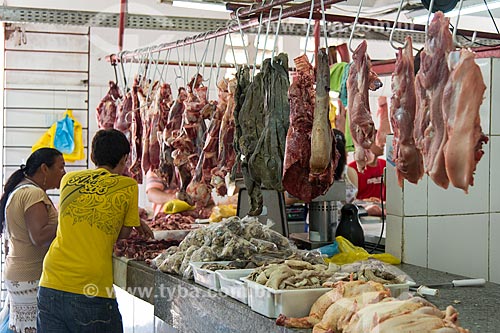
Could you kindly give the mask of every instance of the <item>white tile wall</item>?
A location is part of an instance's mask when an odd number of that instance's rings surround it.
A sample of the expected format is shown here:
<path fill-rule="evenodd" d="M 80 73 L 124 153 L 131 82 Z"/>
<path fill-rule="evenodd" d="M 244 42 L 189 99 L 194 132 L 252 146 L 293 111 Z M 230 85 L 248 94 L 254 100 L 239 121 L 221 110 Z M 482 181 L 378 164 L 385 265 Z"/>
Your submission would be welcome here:
<path fill-rule="evenodd" d="M 417 217 L 403 217 L 403 246 L 402 261 L 406 263 L 412 264 L 423 267 L 427 267 L 428 241 L 427 239 L 428 235 L 427 216 L 421 216 Z"/>
<path fill-rule="evenodd" d="M 496 213 L 490 215 L 490 231 L 489 254 L 489 281 L 500 284 L 500 221 L 500 214 Z"/>
<path fill-rule="evenodd" d="M 491 158 L 490 163 L 491 167 L 490 172 L 490 189 L 489 187 L 490 195 L 490 212 L 500 212 L 500 148 L 500 136 L 491 136 L 489 144 L 488 142 L 489 147 L 485 147 L 491 152 Z M 500 111 L 500 109 L 497 110 Z"/>
<path fill-rule="evenodd" d="M 483 131 L 486 135 L 490 135 L 490 107 L 492 91 L 499 91 L 492 89 L 491 82 L 491 70 L 492 58 L 484 58 L 482 59 L 477 59 L 476 62 L 479 66 L 481 70 L 483 76 L 483 80 L 487 87 L 485 91 L 484 96 L 483 102 L 480 108 L 481 126 Z"/>
<path fill-rule="evenodd" d="M 154 306 L 151 304 L 142 300 L 142 299 L 135 297 L 133 298 L 134 308 L 134 313 L 133 317 L 134 325 L 134 333 L 150 333 L 155 331 L 155 325 Z"/>
<path fill-rule="evenodd" d="M 134 296 L 133 296 L 124 290 L 116 286 L 114 287 L 115 291 L 116 297 L 121 315 L 123 324 L 124 332 L 133 332 L 134 326 Z"/>
<path fill-rule="evenodd" d="M 491 78 L 492 76 L 491 87 L 491 91 L 493 92 L 491 95 L 491 135 L 500 135 L 500 94 L 498 93 L 500 90 L 500 59 L 496 58 L 492 60 L 492 71 Z"/>
<path fill-rule="evenodd" d="M 489 205 L 488 198 L 490 175 L 489 162 L 490 154 L 487 146 L 484 146 L 485 153 L 478 165 L 474 177 L 474 186 L 469 187 L 468 194 L 466 194 L 460 189 L 454 188 L 451 183 L 447 190 L 441 188 L 434 184 L 433 180 L 429 180 L 428 189 L 428 215 L 435 215 L 465 214 L 470 213 L 485 213 L 489 212 Z"/>
<path fill-rule="evenodd" d="M 489 214 L 478 214 L 476 215 L 449 216 L 429 217 L 428 222 L 428 267 L 434 269 L 475 278 L 488 278 L 488 234 Z"/>
<path fill-rule="evenodd" d="M 402 251 L 403 237 L 402 239 L 403 231 L 403 218 L 400 216 L 391 215 L 387 215 L 386 228 L 386 234 L 385 251 L 391 254 L 400 259 L 402 258 Z"/>
<path fill-rule="evenodd" d="M 427 175 L 424 175 L 422 179 L 416 185 L 411 183 L 407 181 L 404 182 L 403 201 L 404 202 L 403 207 L 404 216 L 424 216 L 428 214 L 428 199 L 427 195 L 428 177 Z"/>

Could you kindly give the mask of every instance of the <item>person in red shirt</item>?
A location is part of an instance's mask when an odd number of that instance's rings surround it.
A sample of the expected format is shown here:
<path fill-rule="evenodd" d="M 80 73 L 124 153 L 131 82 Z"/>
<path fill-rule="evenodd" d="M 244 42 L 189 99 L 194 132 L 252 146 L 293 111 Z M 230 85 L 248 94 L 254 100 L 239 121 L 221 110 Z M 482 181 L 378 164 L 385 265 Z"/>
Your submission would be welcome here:
<path fill-rule="evenodd" d="M 386 162 L 385 160 L 374 157 L 373 161 L 367 164 L 364 173 L 359 172 L 355 161 L 348 164 L 348 176 L 350 181 L 357 189 L 356 199 L 361 200 L 370 199 L 367 201 L 378 201 L 382 200 L 385 201 L 385 186 L 383 183 L 383 173 L 386 166 Z M 380 197 L 382 192 L 382 198 Z M 376 198 L 379 200 L 374 200 Z"/>

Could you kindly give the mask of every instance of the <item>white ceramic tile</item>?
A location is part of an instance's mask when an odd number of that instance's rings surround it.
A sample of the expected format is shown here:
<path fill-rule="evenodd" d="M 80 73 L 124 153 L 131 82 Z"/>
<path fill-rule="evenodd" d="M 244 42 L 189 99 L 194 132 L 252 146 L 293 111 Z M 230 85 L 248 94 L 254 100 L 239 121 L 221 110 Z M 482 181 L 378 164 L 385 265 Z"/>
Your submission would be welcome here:
<path fill-rule="evenodd" d="M 496 283 L 500 283 L 500 242 L 498 241 L 500 238 L 500 214 L 490 214 L 490 232 L 489 255 L 489 281 Z"/>
<path fill-rule="evenodd" d="M 385 251 L 391 254 L 400 259 L 401 259 L 402 255 L 402 233 L 403 229 L 402 224 L 402 217 L 393 215 L 387 215 L 386 235 L 385 246 Z"/>
<path fill-rule="evenodd" d="M 424 175 L 422 179 L 416 185 L 411 183 L 407 181 L 404 182 L 403 205 L 403 216 L 420 216 L 427 215 L 428 211 L 428 194 L 427 196 L 428 188 L 428 176 Z"/>
<path fill-rule="evenodd" d="M 427 252 L 428 248 L 427 239 L 428 235 L 427 220 L 426 216 L 421 216 L 417 217 L 403 217 L 403 246 L 402 261 L 405 263 L 411 264 L 423 267 L 427 267 Z"/>
<path fill-rule="evenodd" d="M 386 161 L 386 170 L 385 174 L 387 214 L 399 216 L 403 216 L 403 189 L 399 186 L 397 178 L 395 166 L 393 161 L 392 144 L 393 135 L 387 135 L 386 145 L 385 149 Z"/>
<path fill-rule="evenodd" d="M 487 278 L 488 274 L 488 230 L 489 214 L 479 214 L 475 215 L 429 217 L 428 222 L 428 267 L 434 269 L 474 278 Z"/>
<path fill-rule="evenodd" d="M 114 286 L 116 297 L 121 315 L 123 324 L 124 332 L 133 332 L 134 326 L 134 303 L 133 299 L 134 297 L 124 290 L 116 286 Z"/>
<path fill-rule="evenodd" d="M 154 307 L 153 305 L 137 297 L 133 297 L 134 309 L 134 333 L 149 333 L 154 332 L 155 328 Z"/>
<path fill-rule="evenodd" d="M 500 164 L 500 136 L 491 136 L 489 144 L 489 150 L 491 155 L 490 160 L 490 179 L 491 177 L 490 186 L 490 212 L 500 212 L 500 168 L 498 167 Z"/>
<path fill-rule="evenodd" d="M 478 164 L 474 176 L 474 186 L 469 186 L 467 195 L 460 189 L 454 188 L 451 183 L 447 190 L 439 188 L 430 178 L 428 184 L 428 213 L 430 216 L 437 215 L 463 214 L 472 213 L 489 213 L 489 206 L 488 197 L 490 188 L 489 183 L 490 179 L 489 166 L 489 161 L 490 155 L 488 146 L 483 146 L 485 153 Z"/>
<path fill-rule="evenodd" d="M 491 93 L 491 135 L 500 135 L 500 94 L 498 93 L 500 90 L 500 59 L 492 59 L 492 70 L 491 91 L 495 93 Z"/>
<path fill-rule="evenodd" d="M 481 105 L 480 110 L 481 124 L 482 130 L 486 135 L 490 135 L 490 119 L 491 115 L 490 110 L 496 110 L 491 108 L 491 93 L 492 89 L 491 82 L 492 58 L 483 58 L 481 59 L 477 59 L 476 62 L 479 66 L 481 70 L 486 87 L 487 87 L 484 93 L 483 103 Z M 500 110 L 496 109 L 497 113 Z M 497 89 L 492 91 L 498 91 Z M 495 126 L 499 126 L 498 124 Z"/>

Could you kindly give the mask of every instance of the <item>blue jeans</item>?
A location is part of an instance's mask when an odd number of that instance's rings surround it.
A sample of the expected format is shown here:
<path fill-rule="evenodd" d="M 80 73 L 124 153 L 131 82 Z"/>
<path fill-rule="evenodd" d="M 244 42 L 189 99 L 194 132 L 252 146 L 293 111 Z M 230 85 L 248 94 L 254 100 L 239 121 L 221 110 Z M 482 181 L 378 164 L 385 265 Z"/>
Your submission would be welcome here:
<path fill-rule="evenodd" d="M 88 297 L 84 295 L 71 293 L 43 287 L 39 287 L 37 301 L 38 305 L 37 318 L 37 333 L 123 333 L 123 327 L 122 320 L 116 299 L 97 297 Z"/>

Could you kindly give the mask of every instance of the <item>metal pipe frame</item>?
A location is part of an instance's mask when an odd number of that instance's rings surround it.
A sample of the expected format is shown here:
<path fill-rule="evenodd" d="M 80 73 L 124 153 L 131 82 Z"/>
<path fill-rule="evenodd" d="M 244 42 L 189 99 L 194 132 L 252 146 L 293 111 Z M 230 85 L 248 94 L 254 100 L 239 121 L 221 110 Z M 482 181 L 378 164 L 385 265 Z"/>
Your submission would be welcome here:
<path fill-rule="evenodd" d="M 124 62 L 129 62 L 138 61 L 141 55 L 147 53 L 151 54 L 193 44 L 222 36 L 242 30 L 249 29 L 268 22 L 269 21 L 276 21 L 280 17 L 279 13 L 273 13 L 273 14 L 260 20 L 256 18 L 251 19 L 239 25 L 234 23 L 225 28 L 200 34 L 174 42 L 144 48 L 131 51 L 124 51 L 119 56 L 115 54 L 106 57 L 106 60 L 112 63 L 118 62 L 121 60 Z M 298 5 L 284 9 L 281 15 L 281 19 L 292 17 L 297 17 L 302 14 L 309 13 L 311 5 L 310 1 L 308 1 Z M 324 6 L 328 6 L 346 0 L 324 0 Z M 321 8 L 321 1 L 314 1 L 313 11 Z"/>
<path fill-rule="evenodd" d="M 241 20 L 242 19 L 246 19 L 254 17 L 263 12 L 269 11 L 271 9 L 277 6 L 284 5 L 294 0 L 275 0 L 267 4 L 263 4 L 259 6 L 254 8 L 253 5 L 249 6 L 241 6 L 241 4 L 236 4 L 228 3 L 226 5 L 226 9 L 233 11 L 231 14 L 231 18 L 236 19 L 237 17 Z"/>

